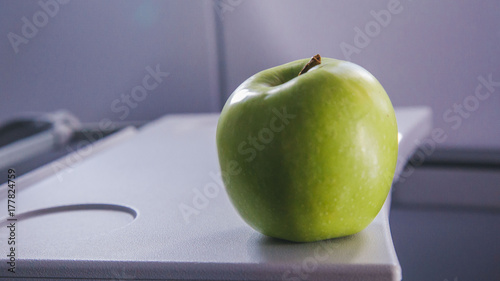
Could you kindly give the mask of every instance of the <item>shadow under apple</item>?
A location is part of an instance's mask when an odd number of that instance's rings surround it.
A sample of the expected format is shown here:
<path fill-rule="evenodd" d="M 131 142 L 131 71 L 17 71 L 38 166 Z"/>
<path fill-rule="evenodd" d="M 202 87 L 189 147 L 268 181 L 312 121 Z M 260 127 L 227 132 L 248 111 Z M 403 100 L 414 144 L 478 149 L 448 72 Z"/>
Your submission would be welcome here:
<path fill-rule="evenodd" d="M 313 259 L 320 264 L 345 264 L 355 259 L 368 241 L 366 233 L 362 232 L 356 234 L 344 237 L 325 240 L 314 242 L 300 243 L 269 237 L 256 232 L 247 240 L 247 250 L 249 255 L 254 260 L 261 260 L 267 263 L 285 263 L 290 264 L 292 263 L 301 264 L 305 261 Z"/>

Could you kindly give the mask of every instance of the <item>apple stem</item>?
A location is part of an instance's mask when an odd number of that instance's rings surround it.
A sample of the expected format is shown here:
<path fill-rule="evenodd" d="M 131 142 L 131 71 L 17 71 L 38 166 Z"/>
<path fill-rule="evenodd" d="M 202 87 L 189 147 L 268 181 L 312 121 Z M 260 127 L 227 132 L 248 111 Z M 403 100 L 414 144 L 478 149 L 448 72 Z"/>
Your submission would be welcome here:
<path fill-rule="evenodd" d="M 310 59 L 310 60 L 303 68 L 300 72 L 298 76 L 299 76 L 305 73 L 315 66 L 321 64 L 321 56 L 318 54 L 317 54 Z"/>

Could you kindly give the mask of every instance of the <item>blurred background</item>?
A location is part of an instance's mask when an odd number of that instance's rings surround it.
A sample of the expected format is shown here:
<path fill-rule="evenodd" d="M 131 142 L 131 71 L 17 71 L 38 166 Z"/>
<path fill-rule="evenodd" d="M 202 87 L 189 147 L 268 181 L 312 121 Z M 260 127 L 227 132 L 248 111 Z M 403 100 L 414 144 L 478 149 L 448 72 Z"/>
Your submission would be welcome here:
<path fill-rule="evenodd" d="M 16 116 L 67 109 L 84 123 L 111 121 L 117 124 L 150 121 L 167 114 L 182 113 L 219 112 L 230 93 L 248 77 L 260 70 L 319 53 L 323 56 L 352 61 L 364 67 L 377 77 L 388 93 L 395 107 L 412 106 L 429 106 L 433 112 L 433 128 L 444 132 L 445 140 L 434 148 L 406 181 L 396 184 L 391 222 L 396 249 L 402 265 L 404 280 L 499 280 L 500 247 L 495 243 L 499 233 L 500 163 L 500 2 L 495 0 L 477 1 L 444 1 L 378 0 L 374 1 L 222 0 L 213 1 L 179 0 L 162 1 L 74 0 L 32 0 L 14 1 L 0 0 L 0 85 L 0 124 Z"/>

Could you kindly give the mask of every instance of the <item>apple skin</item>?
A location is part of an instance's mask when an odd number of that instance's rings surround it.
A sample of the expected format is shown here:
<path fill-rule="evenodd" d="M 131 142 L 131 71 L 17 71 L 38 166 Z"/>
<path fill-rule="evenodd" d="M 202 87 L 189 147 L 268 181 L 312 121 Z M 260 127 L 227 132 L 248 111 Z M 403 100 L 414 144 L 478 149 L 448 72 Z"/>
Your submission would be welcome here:
<path fill-rule="evenodd" d="M 232 203 L 245 222 L 264 235 L 296 242 L 309 242 L 351 235 L 364 229 L 377 215 L 384 203 L 390 190 L 396 166 L 398 151 L 398 133 L 395 113 L 389 97 L 379 82 L 366 69 L 349 62 L 322 57 L 322 63 L 302 75 L 296 76 L 309 59 L 299 60 L 259 72 L 242 83 L 228 99 L 219 118 L 216 135 L 219 161 L 226 190 Z"/>

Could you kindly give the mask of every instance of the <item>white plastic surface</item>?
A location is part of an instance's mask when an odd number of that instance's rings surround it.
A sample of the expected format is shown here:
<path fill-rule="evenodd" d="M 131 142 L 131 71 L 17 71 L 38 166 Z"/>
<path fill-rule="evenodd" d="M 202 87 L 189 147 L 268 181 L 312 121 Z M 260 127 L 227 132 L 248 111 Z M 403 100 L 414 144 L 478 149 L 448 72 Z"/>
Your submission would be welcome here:
<path fill-rule="evenodd" d="M 241 220 L 227 198 L 220 179 L 215 142 L 215 131 L 218 114 L 206 115 L 175 115 L 162 118 L 145 127 L 134 137 L 84 160 L 62 178 L 55 175 L 20 189 L 16 199 L 16 212 L 18 219 L 16 231 L 16 275 L 7 271 L 7 230 L 5 218 L 0 221 L 0 277 L 95 279 L 137 279 L 160 280 L 167 279 L 190 280 L 401 280 L 401 271 L 391 238 L 388 220 L 390 197 L 377 217 L 365 230 L 349 237 L 312 243 L 292 243 L 266 237 L 254 231 Z M 430 128 L 430 111 L 424 108 L 397 110 L 398 126 L 402 136 L 399 156 L 406 160 L 415 147 L 415 140 L 425 137 Z M 0 194 L 1 206 L 6 206 L 5 194 Z M 399 161 L 397 170 L 401 171 L 405 161 Z M 0 214 L 7 212 L 6 207 L 0 210 Z"/>

